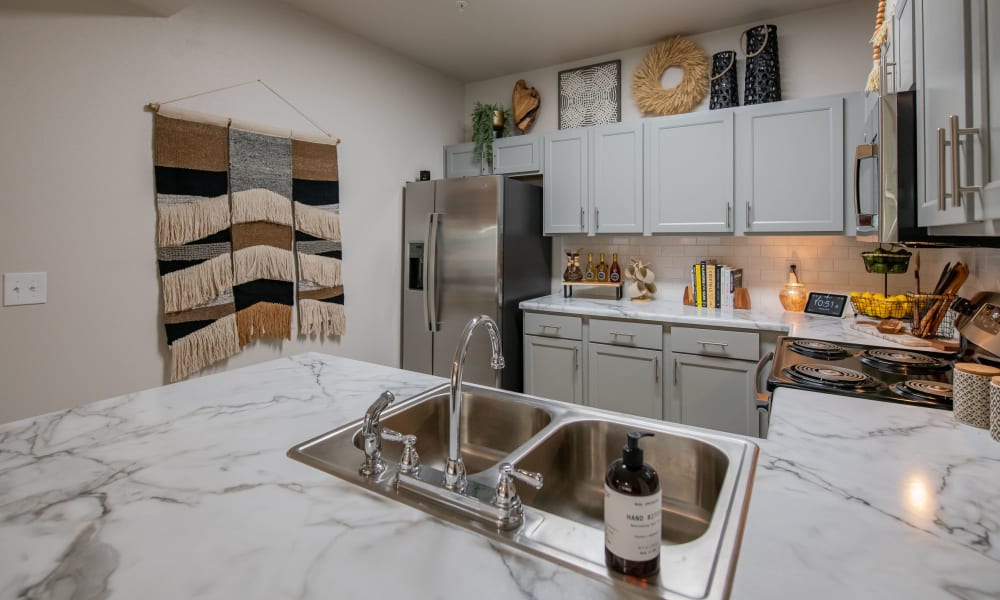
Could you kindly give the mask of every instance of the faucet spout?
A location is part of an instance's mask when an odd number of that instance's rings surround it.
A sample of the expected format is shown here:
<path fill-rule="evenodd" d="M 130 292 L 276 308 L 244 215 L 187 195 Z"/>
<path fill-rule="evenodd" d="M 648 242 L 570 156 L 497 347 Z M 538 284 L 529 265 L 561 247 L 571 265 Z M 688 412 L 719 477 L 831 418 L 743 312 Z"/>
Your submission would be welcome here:
<path fill-rule="evenodd" d="M 500 331 L 495 321 L 487 315 L 479 315 L 468 322 L 462 334 L 455 356 L 451 371 L 449 403 L 450 414 L 449 431 L 449 452 L 445 472 L 445 488 L 461 492 L 466 486 L 466 469 L 461 457 L 460 427 L 462 400 L 462 373 L 472 335 L 478 327 L 485 326 L 490 338 L 492 355 L 490 365 L 492 369 L 497 370 L 504 368 L 505 364 L 502 352 Z"/>

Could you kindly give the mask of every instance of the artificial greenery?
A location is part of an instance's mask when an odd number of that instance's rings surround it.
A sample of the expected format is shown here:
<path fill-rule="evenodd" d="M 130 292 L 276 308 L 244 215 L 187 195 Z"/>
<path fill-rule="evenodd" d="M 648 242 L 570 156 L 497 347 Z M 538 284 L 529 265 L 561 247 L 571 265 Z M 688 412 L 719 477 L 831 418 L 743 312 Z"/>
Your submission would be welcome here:
<path fill-rule="evenodd" d="M 485 160 L 491 165 L 493 161 L 493 142 L 494 138 L 493 121 L 493 115 L 495 111 L 502 111 L 504 115 L 504 122 L 503 137 L 509 137 L 513 132 L 513 115 L 510 108 L 506 108 L 501 104 L 484 104 L 477 101 L 471 114 L 472 120 L 472 137 L 474 144 L 474 154 Z"/>

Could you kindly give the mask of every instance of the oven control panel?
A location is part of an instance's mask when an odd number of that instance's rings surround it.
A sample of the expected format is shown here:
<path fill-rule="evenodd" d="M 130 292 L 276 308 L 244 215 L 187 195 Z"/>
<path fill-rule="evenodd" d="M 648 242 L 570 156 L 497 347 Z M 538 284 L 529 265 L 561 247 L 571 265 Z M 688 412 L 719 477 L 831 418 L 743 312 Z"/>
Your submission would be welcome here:
<path fill-rule="evenodd" d="M 987 303 L 979 307 L 973 317 L 972 325 L 990 335 L 996 335 L 1000 334 L 1000 306 Z"/>

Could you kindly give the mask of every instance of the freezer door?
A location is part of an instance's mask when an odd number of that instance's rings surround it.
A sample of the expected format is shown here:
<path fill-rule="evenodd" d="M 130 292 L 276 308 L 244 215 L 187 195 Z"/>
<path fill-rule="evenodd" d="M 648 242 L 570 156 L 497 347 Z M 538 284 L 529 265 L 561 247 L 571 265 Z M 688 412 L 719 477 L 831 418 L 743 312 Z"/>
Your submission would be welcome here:
<path fill-rule="evenodd" d="M 438 216 L 436 303 L 437 328 L 433 346 L 433 374 L 448 378 L 463 329 L 468 321 L 479 314 L 485 314 L 495 319 L 502 328 L 498 305 L 498 218 L 502 179 L 493 176 L 442 180 L 436 182 L 435 212 Z M 497 384 L 497 373 L 490 369 L 490 345 L 486 331 L 477 331 L 473 336 L 463 373 L 464 380 L 493 386 Z"/>
<path fill-rule="evenodd" d="M 403 204 L 401 331 L 401 365 L 403 369 L 425 373 L 432 373 L 433 335 L 429 326 L 429 306 L 425 295 L 429 287 L 426 280 L 431 249 L 428 237 L 434 206 L 435 182 L 407 182 Z"/>

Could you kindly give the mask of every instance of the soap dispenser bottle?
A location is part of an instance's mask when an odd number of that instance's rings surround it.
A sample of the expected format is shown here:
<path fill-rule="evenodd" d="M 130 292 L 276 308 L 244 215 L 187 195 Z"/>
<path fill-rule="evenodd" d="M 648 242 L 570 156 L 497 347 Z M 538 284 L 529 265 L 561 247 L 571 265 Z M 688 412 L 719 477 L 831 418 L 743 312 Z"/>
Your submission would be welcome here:
<path fill-rule="evenodd" d="M 639 440 L 653 434 L 633 431 L 628 433 L 621 460 L 616 460 L 609 466 L 605 481 L 604 519 L 605 527 L 605 553 L 606 563 L 609 568 L 622 574 L 643 579 L 653 576 L 659 572 L 659 555 L 661 543 L 661 517 L 662 495 L 657 472 L 644 461 L 643 449 L 639 447 Z"/>

